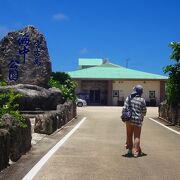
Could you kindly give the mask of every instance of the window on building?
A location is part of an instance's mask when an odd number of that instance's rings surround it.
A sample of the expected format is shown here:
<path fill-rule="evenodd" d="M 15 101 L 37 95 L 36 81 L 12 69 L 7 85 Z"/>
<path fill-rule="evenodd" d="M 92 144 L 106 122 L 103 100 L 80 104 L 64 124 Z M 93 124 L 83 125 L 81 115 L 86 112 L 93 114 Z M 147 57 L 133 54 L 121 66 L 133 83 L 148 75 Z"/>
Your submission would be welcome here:
<path fill-rule="evenodd" d="M 154 99 L 155 97 L 155 91 L 149 91 L 149 97 L 150 99 Z"/>

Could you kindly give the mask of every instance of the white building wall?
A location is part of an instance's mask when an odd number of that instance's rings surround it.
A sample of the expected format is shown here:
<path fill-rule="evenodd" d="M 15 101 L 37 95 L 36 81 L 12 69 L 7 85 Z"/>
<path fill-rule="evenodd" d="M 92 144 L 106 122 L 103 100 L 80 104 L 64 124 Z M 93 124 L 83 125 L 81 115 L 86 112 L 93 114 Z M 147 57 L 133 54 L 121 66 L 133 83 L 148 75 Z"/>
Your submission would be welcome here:
<path fill-rule="evenodd" d="M 76 87 L 75 92 L 76 94 L 80 92 L 81 92 L 81 81 L 80 80 L 76 80 L 77 87 Z"/>
<path fill-rule="evenodd" d="M 112 97 L 113 103 L 113 105 L 117 105 L 117 103 L 118 99 L 124 97 L 124 99 L 131 93 L 134 86 L 138 84 L 142 85 L 144 90 L 142 97 L 144 97 L 147 102 L 149 102 L 149 91 L 155 91 L 156 101 L 158 105 L 160 101 L 160 81 L 137 81 L 123 80 L 125 81 L 120 80 L 116 80 L 112 82 L 114 83 L 113 84 L 112 89 L 115 90 L 119 90 L 119 97 Z"/>

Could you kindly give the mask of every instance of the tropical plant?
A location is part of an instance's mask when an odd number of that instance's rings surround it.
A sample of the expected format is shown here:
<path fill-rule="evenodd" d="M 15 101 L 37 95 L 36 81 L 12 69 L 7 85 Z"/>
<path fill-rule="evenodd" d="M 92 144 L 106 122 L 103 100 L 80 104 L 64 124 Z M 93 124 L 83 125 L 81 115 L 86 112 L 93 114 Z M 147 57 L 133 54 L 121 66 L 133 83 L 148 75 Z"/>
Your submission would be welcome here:
<path fill-rule="evenodd" d="M 53 72 L 51 77 L 49 81 L 49 85 L 52 87 L 55 87 L 61 90 L 63 97 L 65 101 L 68 100 L 70 100 L 75 101 L 76 99 L 75 93 L 75 89 L 77 85 L 76 84 L 67 73 L 61 72 Z"/>
<path fill-rule="evenodd" d="M 7 83 L 3 81 L 0 80 L 0 86 L 7 86 Z"/>
<path fill-rule="evenodd" d="M 171 42 L 169 45 L 172 49 L 173 50 L 170 56 L 170 59 L 176 60 L 177 64 L 179 62 L 180 58 L 180 42 Z"/>
<path fill-rule="evenodd" d="M 164 69 L 164 73 L 168 74 L 169 76 L 168 80 L 167 81 L 167 98 L 168 104 L 173 105 L 171 106 L 176 106 L 180 101 L 180 61 L 179 63 L 180 57 L 180 42 L 173 42 L 168 46 L 172 48 L 172 52 L 170 56 L 170 59 L 174 60 L 175 62 L 174 64 L 166 66 Z"/>
<path fill-rule="evenodd" d="M 25 125 L 25 120 L 18 110 L 19 104 L 16 103 L 17 100 L 20 96 L 21 98 L 21 95 L 17 93 L 16 95 L 12 89 L 11 89 L 9 90 L 8 91 L 8 92 L 0 94 L 0 120 L 3 115 L 8 113 L 9 114 L 13 116 L 17 121 L 18 122 L 20 127 L 27 127 L 26 123 Z"/>

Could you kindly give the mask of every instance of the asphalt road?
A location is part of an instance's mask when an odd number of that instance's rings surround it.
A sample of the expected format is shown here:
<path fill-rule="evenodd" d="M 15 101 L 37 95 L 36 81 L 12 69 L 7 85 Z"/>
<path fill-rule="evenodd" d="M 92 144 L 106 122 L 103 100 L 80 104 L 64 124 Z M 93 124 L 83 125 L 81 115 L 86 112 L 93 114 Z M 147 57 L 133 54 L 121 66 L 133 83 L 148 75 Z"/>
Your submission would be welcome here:
<path fill-rule="evenodd" d="M 80 126 L 61 146 L 48 160 L 37 173 L 33 179 L 38 180 L 121 180 L 125 179 L 134 180 L 180 180 L 180 136 L 150 120 L 149 117 L 157 117 L 157 108 L 149 108 L 147 116 L 144 121 L 141 140 L 141 146 L 145 156 L 137 158 L 130 158 L 122 156 L 127 152 L 124 147 L 125 139 L 125 127 L 120 118 L 120 107 L 83 107 L 78 109 L 78 119 L 73 121 L 61 131 L 60 131 L 38 143 L 27 156 L 23 158 L 15 165 L 6 172 L 6 176 L 0 176 L 0 179 L 6 177 L 6 179 L 22 179 L 47 151 L 70 131 L 71 131 L 82 118 L 86 117 L 86 119 Z M 14 172 L 14 175 L 9 175 Z"/>

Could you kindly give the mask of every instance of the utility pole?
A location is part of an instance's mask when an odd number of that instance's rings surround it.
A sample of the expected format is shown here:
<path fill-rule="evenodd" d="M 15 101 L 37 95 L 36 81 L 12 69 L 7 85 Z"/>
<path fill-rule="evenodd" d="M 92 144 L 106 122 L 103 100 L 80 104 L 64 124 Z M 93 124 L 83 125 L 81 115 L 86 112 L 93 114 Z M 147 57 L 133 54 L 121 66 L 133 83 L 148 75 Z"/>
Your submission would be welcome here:
<path fill-rule="evenodd" d="M 125 58 L 126 64 L 126 68 L 128 68 L 128 63 L 130 59 L 128 57 L 126 60 Z"/>

